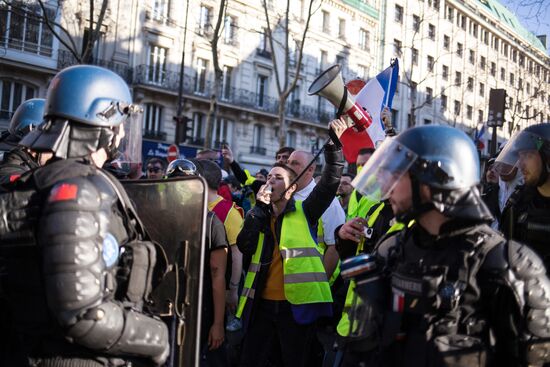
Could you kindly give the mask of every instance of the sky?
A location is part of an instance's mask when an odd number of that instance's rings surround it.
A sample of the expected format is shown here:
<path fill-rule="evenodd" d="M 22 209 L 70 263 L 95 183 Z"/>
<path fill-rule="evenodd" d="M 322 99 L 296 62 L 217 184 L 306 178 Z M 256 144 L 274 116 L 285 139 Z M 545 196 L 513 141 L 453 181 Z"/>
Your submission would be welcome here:
<path fill-rule="evenodd" d="M 525 28 L 537 35 L 548 35 L 547 46 L 547 53 L 550 55 L 548 51 L 550 44 L 550 0 L 499 0 L 500 2 L 516 15 Z"/>

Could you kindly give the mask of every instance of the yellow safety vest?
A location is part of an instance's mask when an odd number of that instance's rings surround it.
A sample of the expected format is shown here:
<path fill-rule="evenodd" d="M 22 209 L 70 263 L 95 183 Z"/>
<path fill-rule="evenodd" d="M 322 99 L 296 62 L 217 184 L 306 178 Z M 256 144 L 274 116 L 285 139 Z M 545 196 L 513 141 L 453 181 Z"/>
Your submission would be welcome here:
<path fill-rule="evenodd" d="M 289 303 L 296 305 L 318 303 L 329 303 L 333 301 L 330 288 L 322 261 L 322 257 L 318 247 L 310 233 L 308 223 L 302 207 L 302 201 L 295 201 L 296 210 L 285 214 L 283 220 L 279 243 L 279 247 L 283 263 L 284 289 L 285 296 Z M 250 300 L 254 299 L 256 274 L 260 269 L 261 254 L 263 250 L 264 234 L 261 233 L 258 240 L 258 246 L 253 256 L 246 276 L 243 290 L 237 311 L 237 317 L 241 317 Z"/>
<path fill-rule="evenodd" d="M 346 296 L 345 303 L 341 318 L 337 326 L 337 330 L 338 334 L 345 337 L 349 335 L 350 331 L 350 322 L 348 313 L 353 304 L 356 284 L 355 280 L 351 280 L 349 284 L 348 290 Z M 367 226 L 372 227 L 373 226 L 383 208 L 386 205 L 382 202 L 376 209 L 369 217 L 367 221 Z M 390 227 L 386 233 L 391 233 L 402 230 L 405 226 L 401 222 L 396 222 Z M 362 252 L 364 244 L 364 237 L 357 246 L 356 256 Z"/>
<path fill-rule="evenodd" d="M 369 209 L 374 205 L 379 202 L 372 200 L 365 196 L 362 196 L 358 202 L 357 197 L 358 192 L 354 189 L 350 196 L 350 201 L 349 199 L 348 206 L 346 220 L 347 221 L 357 217 L 364 218 Z"/>

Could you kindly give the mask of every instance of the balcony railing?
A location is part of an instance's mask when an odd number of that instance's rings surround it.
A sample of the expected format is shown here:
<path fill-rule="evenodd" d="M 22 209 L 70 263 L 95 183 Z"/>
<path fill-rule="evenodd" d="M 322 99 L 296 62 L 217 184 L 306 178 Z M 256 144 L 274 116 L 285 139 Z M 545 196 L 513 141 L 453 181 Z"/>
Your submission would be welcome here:
<path fill-rule="evenodd" d="M 266 148 L 262 147 L 254 146 L 250 146 L 250 153 L 253 154 L 262 155 L 266 155 Z"/>
<path fill-rule="evenodd" d="M 162 131 L 154 130 L 144 130 L 143 135 L 144 138 L 156 140 L 162 140 L 162 141 L 166 140 L 167 136 L 167 133 Z"/>
<path fill-rule="evenodd" d="M 115 72 L 123 78 L 126 82 L 130 83 L 132 79 L 132 71 L 127 65 L 97 58 L 93 58 L 84 64 L 90 64 L 100 66 L 108 69 Z M 58 60 L 57 65 L 58 69 L 62 69 L 71 66 L 79 64 L 77 60 L 69 51 L 65 50 L 59 50 L 58 55 Z"/>

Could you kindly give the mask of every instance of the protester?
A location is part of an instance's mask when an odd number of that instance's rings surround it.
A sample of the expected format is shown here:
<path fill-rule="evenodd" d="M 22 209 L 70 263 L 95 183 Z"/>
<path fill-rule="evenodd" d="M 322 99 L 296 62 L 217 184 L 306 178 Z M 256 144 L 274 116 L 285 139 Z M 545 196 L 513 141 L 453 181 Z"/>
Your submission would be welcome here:
<path fill-rule="evenodd" d="M 346 173 L 341 176 L 340 184 L 337 191 L 337 196 L 342 207 L 345 213 L 347 213 L 348 204 L 350 199 L 350 196 L 354 189 L 351 183 L 355 176 L 352 174 Z"/>
<path fill-rule="evenodd" d="M 149 179 L 162 179 L 164 175 L 166 163 L 166 161 L 160 158 L 156 157 L 151 157 L 146 163 L 146 178 Z"/>
<path fill-rule="evenodd" d="M 325 147 L 325 158 L 326 164 L 321 181 L 304 201 L 296 201 L 292 198 L 297 186 L 293 182 L 297 175 L 291 167 L 277 163 L 269 173 L 267 183 L 260 188 L 257 198 L 257 205 L 247 214 L 243 228 L 238 238 L 238 246 L 244 254 L 252 256 L 239 306 L 238 316 L 242 318 L 246 330 L 240 366 L 258 366 L 265 365 L 273 344 L 280 344 L 282 361 L 285 366 L 305 366 L 307 353 L 313 330 L 312 323 L 320 317 L 330 315 L 332 298 L 323 263 L 312 234 L 322 213 L 326 210 L 334 198 L 343 166 L 341 150 L 330 141 Z M 330 124 L 340 135 L 345 129 L 345 125 L 338 120 Z"/>

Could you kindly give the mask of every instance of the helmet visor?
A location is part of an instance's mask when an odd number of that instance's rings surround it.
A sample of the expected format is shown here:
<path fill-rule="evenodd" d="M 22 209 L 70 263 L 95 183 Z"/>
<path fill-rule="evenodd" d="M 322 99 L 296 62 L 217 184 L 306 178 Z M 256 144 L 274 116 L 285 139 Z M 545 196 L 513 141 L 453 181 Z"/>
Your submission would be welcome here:
<path fill-rule="evenodd" d="M 137 169 L 139 167 L 142 160 L 142 119 L 143 117 L 142 110 L 136 107 L 128 109 L 128 117 L 119 128 L 118 137 L 114 138 L 118 140 L 117 154 L 112 163 L 117 169 L 127 173 L 131 173 L 133 169 Z"/>
<path fill-rule="evenodd" d="M 526 131 L 520 131 L 515 134 L 506 145 L 495 160 L 494 169 L 499 175 L 507 175 L 511 173 L 515 167 L 519 167 L 519 162 L 522 156 L 532 153 L 538 152 L 543 145 L 544 141 L 542 137 Z"/>
<path fill-rule="evenodd" d="M 380 146 L 362 169 L 359 175 L 352 181 L 352 185 L 363 195 L 368 197 L 373 200 L 379 201 L 388 199 L 390 194 L 399 180 L 409 169 L 416 160 L 418 155 L 397 141 L 393 138 L 387 138 Z"/>
<path fill-rule="evenodd" d="M 171 161 L 166 170 L 166 177 L 190 176 L 198 175 L 197 168 L 194 163 L 188 160 L 184 159 L 179 159 L 177 160 Z"/>

